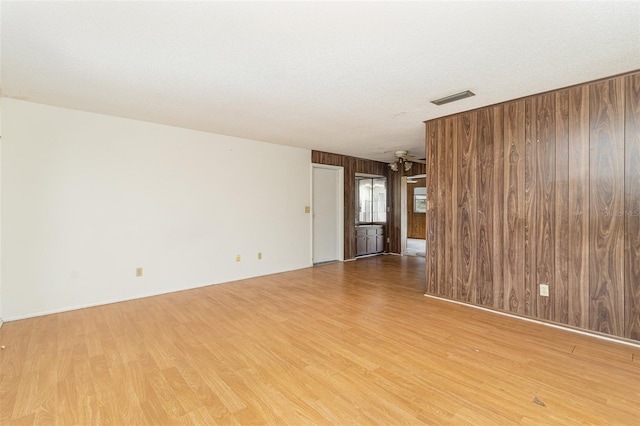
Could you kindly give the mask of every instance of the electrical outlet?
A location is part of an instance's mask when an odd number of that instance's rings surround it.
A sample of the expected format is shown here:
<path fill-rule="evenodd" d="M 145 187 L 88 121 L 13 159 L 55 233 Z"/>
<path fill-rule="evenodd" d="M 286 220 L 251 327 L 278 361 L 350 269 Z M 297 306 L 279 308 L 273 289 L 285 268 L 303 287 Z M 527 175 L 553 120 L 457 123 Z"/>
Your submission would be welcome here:
<path fill-rule="evenodd" d="M 309 206 L 305 206 L 305 213 L 310 213 L 311 211 L 311 207 Z"/>
<path fill-rule="evenodd" d="M 143 269 L 142 267 L 138 267 L 137 269 L 136 267 L 136 277 L 142 277 L 143 275 Z"/>
<path fill-rule="evenodd" d="M 262 253 L 260 252 L 258 252 L 258 256 L 257 254 L 258 260 L 262 260 Z"/>
<path fill-rule="evenodd" d="M 238 262 L 242 261 L 241 260 L 241 256 L 239 254 L 237 255 L 236 256 L 235 261 Z"/>
<path fill-rule="evenodd" d="M 540 284 L 539 287 L 539 292 L 540 296 L 543 296 L 548 297 L 549 295 L 549 285 L 547 284 Z"/>

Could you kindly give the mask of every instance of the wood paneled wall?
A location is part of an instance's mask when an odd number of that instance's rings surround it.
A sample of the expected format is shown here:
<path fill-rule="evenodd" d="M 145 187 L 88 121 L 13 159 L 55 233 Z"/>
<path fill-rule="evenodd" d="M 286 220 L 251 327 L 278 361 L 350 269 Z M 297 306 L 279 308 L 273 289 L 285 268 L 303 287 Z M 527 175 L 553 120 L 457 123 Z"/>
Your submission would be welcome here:
<path fill-rule="evenodd" d="M 640 73 L 636 72 L 521 99 L 426 122 L 427 178 L 428 209 L 427 216 L 427 293 L 625 338 L 640 340 Z M 539 296 L 539 284 L 549 284 L 549 297 Z"/>
<path fill-rule="evenodd" d="M 425 239 L 426 237 L 426 213 L 414 213 L 414 189 L 420 187 L 424 188 L 426 184 L 426 178 L 422 178 L 420 179 L 416 179 L 417 183 L 407 185 L 407 234 L 408 238 Z"/>
<path fill-rule="evenodd" d="M 355 203 L 356 198 L 355 189 L 355 177 L 356 173 L 363 173 L 383 176 L 387 176 L 387 164 L 375 161 L 336 154 L 319 151 L 312 151 L 312 163 L 344 167 L 344 259 L 354 259 L 356 255 L 355 236 L 356 210 Z"/>

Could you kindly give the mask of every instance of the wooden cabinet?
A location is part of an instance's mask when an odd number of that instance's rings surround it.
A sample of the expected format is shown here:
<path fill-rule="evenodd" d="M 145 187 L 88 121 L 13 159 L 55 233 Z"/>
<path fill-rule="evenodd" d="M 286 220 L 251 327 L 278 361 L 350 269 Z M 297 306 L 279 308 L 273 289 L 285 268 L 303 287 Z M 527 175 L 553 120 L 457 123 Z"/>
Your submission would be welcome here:
<path fill-rule="evenodd" d="M 384 252 L 384 229 L 383 225 L 362 225 L 356 227 L 356 256 L 368 255 Z"/>

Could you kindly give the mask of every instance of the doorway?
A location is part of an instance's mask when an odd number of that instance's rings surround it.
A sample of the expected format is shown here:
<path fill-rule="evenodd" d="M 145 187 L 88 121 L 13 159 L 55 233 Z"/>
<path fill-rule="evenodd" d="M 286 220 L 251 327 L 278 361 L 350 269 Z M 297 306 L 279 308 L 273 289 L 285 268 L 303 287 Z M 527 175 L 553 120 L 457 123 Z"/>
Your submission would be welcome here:
<path fill-rule="evenodd" d="M 312 164 L 312 261 L 314 265 L 344 260 L 344 169 L 340 167 L 317 164 Z"/>
<path fill-rule="evenodd" d="M 425 257 L 426 253 L 426 174 L 418 174 L 418 175 L 402 177 L 401 186 L 401 251 L 402 255 Z"/>

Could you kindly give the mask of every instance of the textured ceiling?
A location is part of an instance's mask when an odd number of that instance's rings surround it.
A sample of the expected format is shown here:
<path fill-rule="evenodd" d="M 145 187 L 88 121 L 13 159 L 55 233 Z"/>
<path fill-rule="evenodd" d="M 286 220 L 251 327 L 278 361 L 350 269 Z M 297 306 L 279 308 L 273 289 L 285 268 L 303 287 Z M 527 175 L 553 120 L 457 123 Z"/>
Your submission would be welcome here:
<path fill-rule="evenodd" d="M 396 149 L 407 149 L 421 157 L 424 153 L 424 120 L 640 68 L 640 2 L 183 2 L 1 2 L 1 94 L 7 97 L 270 142 L 388 161 Z M 477 96 L 438 108 L 428 101 L 469 88 Z"/>

